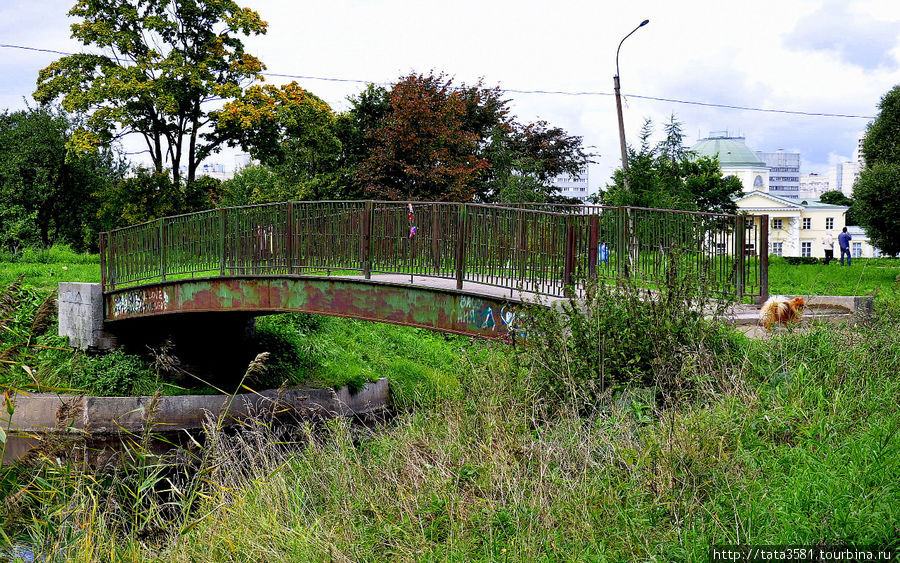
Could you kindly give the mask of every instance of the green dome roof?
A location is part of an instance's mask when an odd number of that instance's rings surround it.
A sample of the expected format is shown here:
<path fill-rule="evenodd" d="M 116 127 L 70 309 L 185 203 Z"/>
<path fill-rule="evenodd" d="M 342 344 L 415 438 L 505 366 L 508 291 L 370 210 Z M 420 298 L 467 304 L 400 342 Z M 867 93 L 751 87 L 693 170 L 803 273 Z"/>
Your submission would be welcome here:
<path fill-rule="evenodd" d="M 766 164 L 753 153 L 743 142 L 743 138 L 725 137 L 711 137 L 700 141 L 690 149 L 699 157 L 705 156 L 710 157 L 717 156 L 721 167 L 757 167 L 766 168 Z"/>

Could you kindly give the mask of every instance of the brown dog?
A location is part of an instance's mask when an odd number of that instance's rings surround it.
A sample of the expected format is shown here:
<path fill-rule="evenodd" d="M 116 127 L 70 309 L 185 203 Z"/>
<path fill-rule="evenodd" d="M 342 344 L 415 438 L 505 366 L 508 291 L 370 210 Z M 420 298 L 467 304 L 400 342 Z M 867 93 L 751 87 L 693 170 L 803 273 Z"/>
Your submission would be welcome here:
<path fill-rule="evenodd" d="M 789 300 L 772 296 L 763 305 L 760 312 L 760 322 L 767 330 L 771 330 L 773 326 L 780 324 L 785 325 L 799 321 L 801 316 L 801 311 L 806 305 L 805 301 L 803 297 L 799 297 Z"/>

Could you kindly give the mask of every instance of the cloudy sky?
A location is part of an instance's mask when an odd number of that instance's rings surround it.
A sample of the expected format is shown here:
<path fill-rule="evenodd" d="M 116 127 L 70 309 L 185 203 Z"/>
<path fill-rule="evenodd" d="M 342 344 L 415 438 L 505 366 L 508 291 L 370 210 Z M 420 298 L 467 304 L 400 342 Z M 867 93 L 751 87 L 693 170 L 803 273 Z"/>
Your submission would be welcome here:
<path fill-rule="evenodd" d="M 582 137 L 600 155 L 590 171 L 591 188 L 603 186 L 618 163 L 618 132 L 612 88 L 617 44 L 644 18 L 651 22 L 624 42 L 619 60 L 625 104 L 626 136 L 633 143 L 645 117 L 662 124 L 673 112 L 684 125 L 688 145 L 718 129 L 745 136 L 751 149 L 770 151 L 781 149 L 802 153 L 802 172 L 824 172 L 831 163 L 849 159 L 868 119 L 795 115 L 717 108 L 634 97 L 638 96 L 800 112 L 874 116 L 879 98 L 900 80 L 900 2 L 893 0 L 826 1 L 760 0 L 751 3 L 695 0 L 646 2 L 491 0 L 416 1 L 396 0 L 336 0 L 316 1 L 238 0 L 241 5 L 257 10 L 270 25 L 266 36 L 246 40 L 249 50 L 262 59 L 270 73 L 388 83 L 409 72 L 442 71 L 470 85 L 482 77 L 486 85 L 508 89 L 513 111 L 521 121 L 546 120 Z M 69 36 L 71 0 L 1 0 L 0 5 L 0 43 L 71 52 L 80 48 Z M 21 109 L 30 98 L 38 71 L 58 55 L 0 47 L 0 108 Z M 362 90 L 362 83 L 304 79 L 297 81 L 339 110 L 347 109 L 346 97 Z M 592 95 L 521 93 L 516 91 L 596 92 Z M 230 167 L 234 157 L 222 154 L 217 159 Z M 267 80 L 275 84 L 291 80 L 272 77 Z"/>

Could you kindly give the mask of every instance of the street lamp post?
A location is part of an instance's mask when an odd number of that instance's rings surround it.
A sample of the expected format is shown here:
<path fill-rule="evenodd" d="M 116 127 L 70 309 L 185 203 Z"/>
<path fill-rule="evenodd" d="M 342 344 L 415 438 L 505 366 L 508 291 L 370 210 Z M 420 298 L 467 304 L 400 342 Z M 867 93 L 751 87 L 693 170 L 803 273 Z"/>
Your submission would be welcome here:
<path fill-rule="evenodd" d="M 620 143 L 624 183 L 626 191 L 630 190 L 628 174 L 628 165 L 623 116 L 620 92 L 619 65 L 618 58 L 621 47 L 625 40 L 639 29 L 649 23 L 649 19 L 645 19 L 633 30 L 621 40 L 617 49 L 616 60 L 616 74 L 614 77 L 614 88 L 617 108 Z"/>

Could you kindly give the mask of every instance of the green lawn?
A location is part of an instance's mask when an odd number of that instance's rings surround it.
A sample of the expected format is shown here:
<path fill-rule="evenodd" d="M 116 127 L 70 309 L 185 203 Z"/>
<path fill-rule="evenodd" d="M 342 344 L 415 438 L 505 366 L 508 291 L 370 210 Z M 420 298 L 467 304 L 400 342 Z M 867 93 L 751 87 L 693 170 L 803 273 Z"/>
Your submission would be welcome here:
<path fill-rule="evenodd" d="M 18 255 L 0 251 L 0 286 L 5 286 L 24 274 L 23 283 L 38 289 L 45 290 L 56 289 L 59 282 L 100 282 L 99 254 L 77 253 L 64 246 L 55 246 L 48 249 L 27 249 Z"/>
<path fill-rule="evenodd" d="M 790 265 L 783 258 L 771 257 L 769 272 L 769 289 L 771 294 L 832 295 L 868 295 L 885 292 L 896 292 L 900 286 L 900 259 L 854 259 L 851 267 L 842 266 L 836 260 L 827 266 L 821 263 L 808 265 Z"/>

